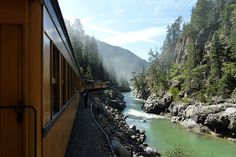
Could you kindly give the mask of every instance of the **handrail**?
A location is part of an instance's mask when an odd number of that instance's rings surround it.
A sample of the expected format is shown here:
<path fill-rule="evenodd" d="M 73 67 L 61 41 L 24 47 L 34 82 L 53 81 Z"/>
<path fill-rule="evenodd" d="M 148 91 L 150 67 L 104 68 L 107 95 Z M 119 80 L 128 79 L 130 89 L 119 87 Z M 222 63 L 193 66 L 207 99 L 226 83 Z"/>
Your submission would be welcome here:
<path fill-rule="evenodd" d="M 0 109 L 27 109 L 27 108 L 32 110 L 34 114 L 34 156 L 37 157 L 37 111 L 33 106 L 29 105 L 15 105 L 3 106 L 5 105 L 1 106 L 0 104 Z"/>

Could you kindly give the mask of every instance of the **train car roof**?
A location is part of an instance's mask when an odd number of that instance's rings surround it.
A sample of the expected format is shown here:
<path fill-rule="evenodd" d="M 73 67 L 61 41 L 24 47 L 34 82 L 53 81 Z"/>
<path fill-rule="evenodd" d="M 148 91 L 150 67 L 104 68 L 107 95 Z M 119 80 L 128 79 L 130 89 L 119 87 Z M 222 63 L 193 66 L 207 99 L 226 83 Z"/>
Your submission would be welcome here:
<path fill-rule="evenodd" d="M 75 72 L 79 75 L 80 74 L 79 67 L 78 63 L 76 61 L 75 56 L 71 42 L 69 36 L 64 20 L 59 4 L 57 0 L 43 0 L 44 5 L 48 11 L 57 28 L 60 35 L 66 47 L 73 62 L 74 67 L 72 67 L 72 68 L 77 71 Z"/>

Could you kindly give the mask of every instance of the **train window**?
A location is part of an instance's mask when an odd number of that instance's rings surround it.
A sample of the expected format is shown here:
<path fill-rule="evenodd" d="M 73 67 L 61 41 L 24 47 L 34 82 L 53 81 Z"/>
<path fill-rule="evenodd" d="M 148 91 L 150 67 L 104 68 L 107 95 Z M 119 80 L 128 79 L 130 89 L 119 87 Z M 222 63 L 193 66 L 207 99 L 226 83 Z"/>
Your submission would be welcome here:
<path fill-rule="evenodd" d="M 67 82 L 67 86 L 68 100 L 69 100 L 71 95 L 70 94 L 70 79 L 71 81 L 70 77 L 71 79 L 70 75 L 71 71 L 70 70 L 70 66 L 67 66 L 68 72 L 67 78 L 68 78 Z"/>
<path fill-rule="evenodd" d="M 62 86 L 61 88 L 62 92 L 62 104 L 65 105 L 66 103 L 66 62 L 63 56 L 62 58 L 62 64 L 61 62 L 62 68 L 61 67 L 62 71 L 61 73 L 62 81 L 61 79 Z"/>
<path fill-rule="evenodd" d="M 51 59 L 52 57 L 52 62 L 51 66 L 52 75 L 51 80 L 52 78 L 52 105 L 53 115 L 55 115 L 58 111 L 59 113 L 60 107 L 60 94 L 59 77 L 59 54 L 60 54 L 57 48 L 53 45 L 52 55 Z"/>
<path fill-rule="evenodd" d="M 66 94 L 65 99 L 66 103 L 68 100 L 68 96 L 69 98 L 68 93 L 68 64 L 66 61 L 65 66 L 65 94 Z"/>
<path fill-rule="evenodd" d="M 51 83 L 50 76 L 51 78 L 50 61 L 50 57 L 51 51 L 50 40 L 44 33 L 43 44 L 43 122 L 44 126 L 52 119 L 51 100 Z"/>

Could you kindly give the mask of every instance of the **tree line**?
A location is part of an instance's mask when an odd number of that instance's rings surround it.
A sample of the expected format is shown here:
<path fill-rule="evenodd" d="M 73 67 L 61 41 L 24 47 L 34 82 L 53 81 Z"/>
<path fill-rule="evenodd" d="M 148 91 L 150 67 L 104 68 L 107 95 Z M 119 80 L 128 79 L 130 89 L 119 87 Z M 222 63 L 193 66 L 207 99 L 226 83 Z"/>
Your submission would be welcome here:
<path fill-rule="evenodd" d="M 86 35 L 82 25 L 79 19 L 76 19 L 72 25 L 70 21 L 66 20 L 66 24 L 72 44 L 77 62 L 79 66 L 80 74 L 85 77 L 89 79 L 98 80 L 103 80 L 109 81 L 114 84 L 116 84 L 116 79 L 115 74 L 114 76 L 112 72 L 110 72 L 106 69 L 105 68 L 99 55 L 99 53 L 95 38 L 90 36 Z"/>
<path fill-rule="evenodd" d="M 159 95 L 164 92 L 168 91 L 175 95 L 177 99 L 181 99 L 185 96 L 195 98 L 201 101 L 209 101 L 213 97 L 217 96 L 223 98 L 236 97 L 236 14 L 236 0 L 198 0 L 195 7 L 192 10 L 191 19 L 190 23 L 184 23 L 182 17 L 178 17 L 173 24 L 167 27 L 167 34 L 162 47 L 159 52 L 156 50 L 150 49 L 149 53 L 149 68 L 143 73 L 133 75 L 133 83 L 137 91 L 143 90 L 149 93 L 155 93 Z"/>

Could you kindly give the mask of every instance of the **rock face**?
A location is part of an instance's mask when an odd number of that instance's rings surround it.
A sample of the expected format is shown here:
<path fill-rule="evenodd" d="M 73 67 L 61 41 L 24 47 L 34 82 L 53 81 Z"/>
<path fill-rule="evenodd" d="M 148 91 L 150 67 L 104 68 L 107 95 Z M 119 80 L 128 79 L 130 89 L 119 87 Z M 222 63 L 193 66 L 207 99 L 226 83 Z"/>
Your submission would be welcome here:
<path fill-rule="evenodd" d="M 187 118 L 191 118 L 195 120 L 198 124 L 199 123 L 203 124 L 206 119 L 206 118 L 208 114 L 217 113 L 222 111 L 225 110 L 226 107 L 223 105 L 212 105 L 208 106 L 196 105 L 191 105 L 187 107 L 183 113 L 182 117 L 185 119 Z"/>
<path fill-rule="evenodd" d="M 163 112 L 166 112 L 171 103 L 172 103 L 173 99 L 171 94 L 168 94 L 164 95 L 163 99 L 161 99 L 158 97 L 157 97 L 154 95 L 149 96 L 149 97 L 145 103 L 143 107 L 144 112 L 150 113 L 159 114 Z"/>
<path fill-rule="evenodd" d="M 178 104 L 174 104 L 172 103 L 169 107 L 168 109 L 172 116 L 173 116 L 171 120 L 174 123 L 179 122 L 185 127 L 192 130 L 200 133 L 203 132 L 209 133 L 210 131 L 235 138 L 236 136 L 236 105 L 234 104 L 226 103 L 216 104 L 218 105 L 200 104 L 196 103 L 193 105 L 187 105 L 182 103 Z"/>
<path fill-rule="evenodd" d="M 176 43 L 175 52 L 176 57 L 175 55 L 175 61 L 176 63 L 180 63 L 180 62 L 185 60 L 187 54 L 187 50 L 186 45 L 188 45 L 189 39 L 185 38 L 184 38 L 180 40 L 179 40 L 177 44 Z"/>
<path fill-rule="evenodd" d="M 224 111 L 217 113 L 213 114 L 209 114 L 206 119 L 204 124 L 216 132 L 223 134 L 227 133 L 228 134 L 232 136 L 232 137 L 236 137 L 236 108 L 230 107 Z"/>
<path fill-rule="evenodd" d="M 144 99 L 145 101 L 148 97 L 149 93 L 147 90 L 141 90 L 139 91 L 135 90 L 131 93 L 134 95 L 135 95 L 135 97 L 139 99 Z"/>

